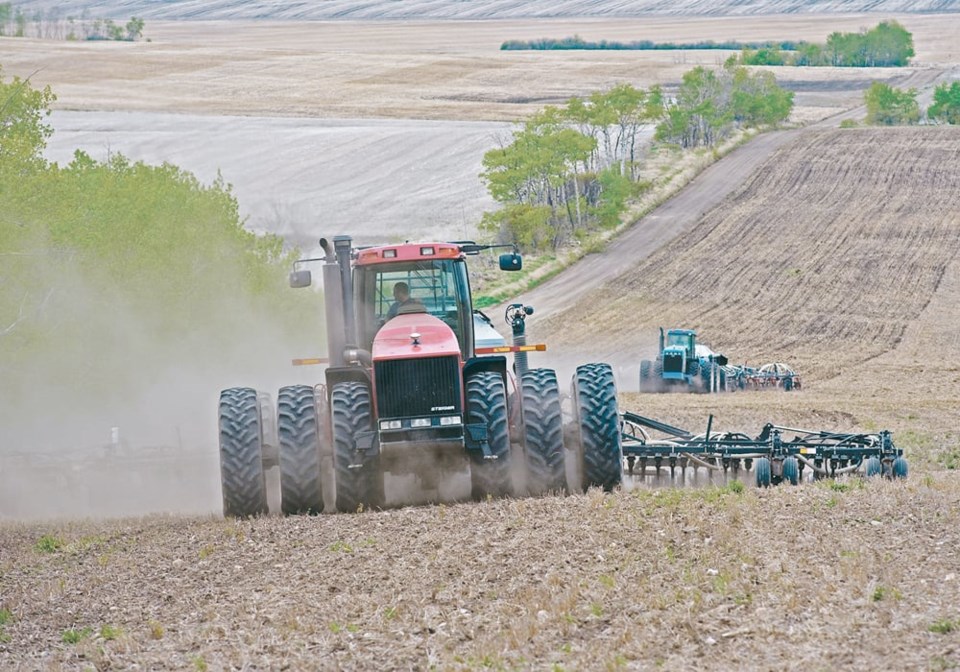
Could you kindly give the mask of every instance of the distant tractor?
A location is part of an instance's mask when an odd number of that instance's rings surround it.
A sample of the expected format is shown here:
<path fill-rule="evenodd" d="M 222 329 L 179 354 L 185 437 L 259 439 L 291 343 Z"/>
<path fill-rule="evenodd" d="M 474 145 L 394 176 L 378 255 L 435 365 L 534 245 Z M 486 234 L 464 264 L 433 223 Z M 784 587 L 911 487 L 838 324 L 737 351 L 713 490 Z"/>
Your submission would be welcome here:
<path fill-rule="evenodd" d="M 671 329 L 666 332 L 660 327 L 659 352 L 655 360 L 641 360 L 639 390 L 645 392 L 683 391 L 718 392 L 741 390 L 773 390 L 794 391 L 802 389 L 802 380 L 800 374 L 787 364 L 778 362 L 756 367 L 744 365 L 730 365 L 726 356 L 714 352 L 704 344 L 697 342 L 695 331 L 687 329 Z"/>
<path fill-rule="evenodd" d="M 655 360 L 642 360 L 640 367 L 640 392 L 657 392 L 673 390 L 684 391 L 708 391 L 712 389 L 723 389 L 726 383 L 724 368 L 728 359 L 696 343 L 696 332 L 688 329 L 671 329 L 666 332 L 660 327 L 658 355 Z"/>
<path fill-rule="evenodd" d="M 506 354 L 545 349 L 516 340 L 512 346 L 499 342 L 488 320 L 473 308 L 466 258 L 493 247 L 469 243 L 428 242 L 353 248 L 350 236 L 338 236 L 331 242 L 320 240 L 326 257 L 306 261 L 322 262 L 328 353 L 323 381 L 315 386 L 295 385 L 279 389 L 276 417 L 268 395 L 249 388 L 227 388 L 220 395 L 219 433 L 224 515 L 249 516 L 268 513 L 266 470 L 279 465 L 280 505 L 285 514 L 323 512 L 326 493 L 339 512 L 352 512 L 388 505 L 385 476 L 413 476 L 430 492 L 452 476 L 468 472 L 473 499 L 522 493 L 537 494 L 598 486 L 610 490 L 622 481 L 621 436 L 613 371 L 604 363 L 579 365 L 573 377 L 566 424 L 555 370 L 544 368 L 508 367 Z M 500 270 L 520 270 L 523 261 L 516 251 L 500 256 Z M 290 278 L 293 288 L 312 285 L 311 271 L 294 269 Z M 566 462 L 568 450 L 575 460 L 573 480 L 568 482 Z M 512 306 L 515 321 L 533 310 Z M 475 346 L 480 333 L 485 331 L 486 347 Z M 519 465 L 523 478 L 513 479 Z"/>

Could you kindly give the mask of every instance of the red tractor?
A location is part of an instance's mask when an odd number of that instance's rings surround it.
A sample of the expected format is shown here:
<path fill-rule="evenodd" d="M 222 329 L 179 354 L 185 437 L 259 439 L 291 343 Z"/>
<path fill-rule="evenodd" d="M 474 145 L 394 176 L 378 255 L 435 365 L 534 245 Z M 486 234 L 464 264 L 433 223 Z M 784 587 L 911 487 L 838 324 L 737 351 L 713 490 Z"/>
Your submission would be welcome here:
<path fill-rule="evenodd" d="M 384 475 L 413 474 L 424 483 L 439 483 L 451 474 L 468 470 L 474 499 L 525 493 L 534 494 L 568 490 L 567 450 L 576 461 L 572 488 L 615 487 L 622 479 L 622 449 L 614 378 L 609 364 L 583 364 L 574 373 L 566 424 L 555 370 L 544 368 L 526 369 L 525 352 L 544 346 L 475 347 L 475 316 L 466 259 L 492 247 L 468 243 L 410 243 L 355 249 L 347 235 L 321 241 L 326 257 L 305 261 L 322 261 L 328 349 L 324 382 L 315 386 L 296 385 L 280 388 L 275 421 L 269 396 L 247 387 L 222 390 L 219 409 L 220 457 L 224 510 L 227 517 L 267 514 L 267 469 L 279 465 L 281 510 L 286 514 L 319 513 L 324 509 L 324 490 L 334 487 L 336 509 L 344 513 L 386 506 Z M 522 259 L 516 252 L 500 255 L 501 270 L 520 270 Z M 312 284 L 311 271 L 294 269 L 289 280 L 294 288 Z M 505 354 L 523 352 L 511 371 Z M 517 462 L 523 462 L 522 477 L 515 478 Z"/>

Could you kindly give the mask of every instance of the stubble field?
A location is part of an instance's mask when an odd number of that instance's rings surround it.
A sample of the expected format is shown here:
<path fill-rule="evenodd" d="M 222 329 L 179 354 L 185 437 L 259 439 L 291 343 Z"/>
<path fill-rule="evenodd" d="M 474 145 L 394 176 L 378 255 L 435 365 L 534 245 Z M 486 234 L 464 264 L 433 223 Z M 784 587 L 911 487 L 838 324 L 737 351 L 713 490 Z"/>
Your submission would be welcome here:
<path fill-rule="evenodd" d="M 657 326 L 696 326 L 712 346 L 738 360 L 787 359 L 802 367 L 806 389 L 792 394 L 622 395 L 621 406 L 692 428 L 714 412 L 719 428 L 758 431 L 764 421 L 841 429 L 892 429 L 914 467 L 907 482 L 822 482 L 765 491 L 719 484 L 687 490 L 647 484 L 617 492 L 414 508 L 348 515 L 227 521 L 212 516 L 4 523 L 0 528 L 0 667 L 15 669 L 760 669 L 952 669 L 960 667 L 960 611 L 957 606 L 960 478 L 942 464 L 958 454 L 960 271 L 958 236 L 960 136 L 951 129 L 811 131 L 785 146 L 689 232 L 655 252 L 607 288 L 557 315 L 531 318 L 532 335 L 551 344 L 543 364 L 609 359 L 621 369 L 623 390 L 630 389 L 630 367 L 650 350 Z M 306 82 L 336 69 L 337 45 L 360 37 L 385 49 L 385 31 L 403 33 L 401 24 L 332 31 L 319 42 L 312 26 L 285 35 L 282 26 L 254 26 L 254 31 L 280 31 L 261 44 L 231 42 L 230 24 L 212 25 L 204 46 L 136 45 L 129 51 L 90 53 L 86 66 L 69 44 L 42 50 L 2 41 L 4 69 L 26 75 L 42 62 L 64 108 L 246 113 L 421 117 L 461 119 L 513 119 L 550 101 L 632 72 L 636 83 L 676 80 L 691 64 L 662 63 L 648 80 L 631 54 L 496 56 L 500 64 L 457 53 L 489 27 L 475 23 L 456 34 L 437 26 L 438 54 L 423 46 L 408 60 L 391 51 L 353 60 L 360 77 L 345 79 L 336 101 L 318 85 L 308 102 L 294 102 L 287 87 L 259 87 L 270 79 Z M 863 26 L 864 17 L 804 18 L 811 33 Z M 617 21 L 597 31 L 573 23 L 555 33 L 623 39 L 628 28 Z M 951 18 L 916 17 L 917 30 L 948 31 Z M 960 63 L 946 40 L 929 40 L 941 50 L 927 62 Z M 676 31 L 713 38 L 698 21 L 673 19 Z M 308 43 L 327 44 L 328 58 L 293 53 Z M 535 22 L 500 39 L 534 37 Z M 824 110 L 857 102 L 849 91 Z M 171 24 L 169 31 L 196 31 L 199 27 Z M 77 501 L 74 518 L 87 513 Z"/>

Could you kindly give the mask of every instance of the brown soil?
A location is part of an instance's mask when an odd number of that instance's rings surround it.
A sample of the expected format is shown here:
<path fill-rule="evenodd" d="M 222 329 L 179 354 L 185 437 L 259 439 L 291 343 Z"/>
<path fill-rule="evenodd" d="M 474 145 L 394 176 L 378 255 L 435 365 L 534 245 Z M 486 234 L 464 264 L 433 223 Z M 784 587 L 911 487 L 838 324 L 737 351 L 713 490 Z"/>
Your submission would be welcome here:
<path fill-rule="evenodd" d="M 33 669 L 591 669 L 947 669 L 960 664 L 960 616 L 955 598 L 960 566 L 960 480 L 953 474 L 916 478 L 904 483 L 851 481 L 737 494 L 726 489 L 652 490 L 411 509 L 365 514 L 243 521 L 154 518 L 132 521 L 3 527 L 0 566 L 0 601 L 10 613 L 0 648 L 0 667 Z M 69 629 L 83 635 L 77 644 L 62 641 Z"/>

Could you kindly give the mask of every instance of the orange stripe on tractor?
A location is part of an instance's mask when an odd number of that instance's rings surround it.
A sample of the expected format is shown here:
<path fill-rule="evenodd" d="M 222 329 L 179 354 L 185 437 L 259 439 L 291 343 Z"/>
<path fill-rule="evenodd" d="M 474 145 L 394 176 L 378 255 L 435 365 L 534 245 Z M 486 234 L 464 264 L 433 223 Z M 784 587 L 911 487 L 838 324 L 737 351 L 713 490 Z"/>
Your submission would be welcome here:
<path fill-rule="evenodd" d="M 546 344 L 536 344 L 534 345 L 510 346 L 480 347 L 475 349 L 475 353 L 479 355 L 484 354 L 494 354 L 522 352 L 531 352 L 536 351 L 541 352 L 546 351 Z"/>

